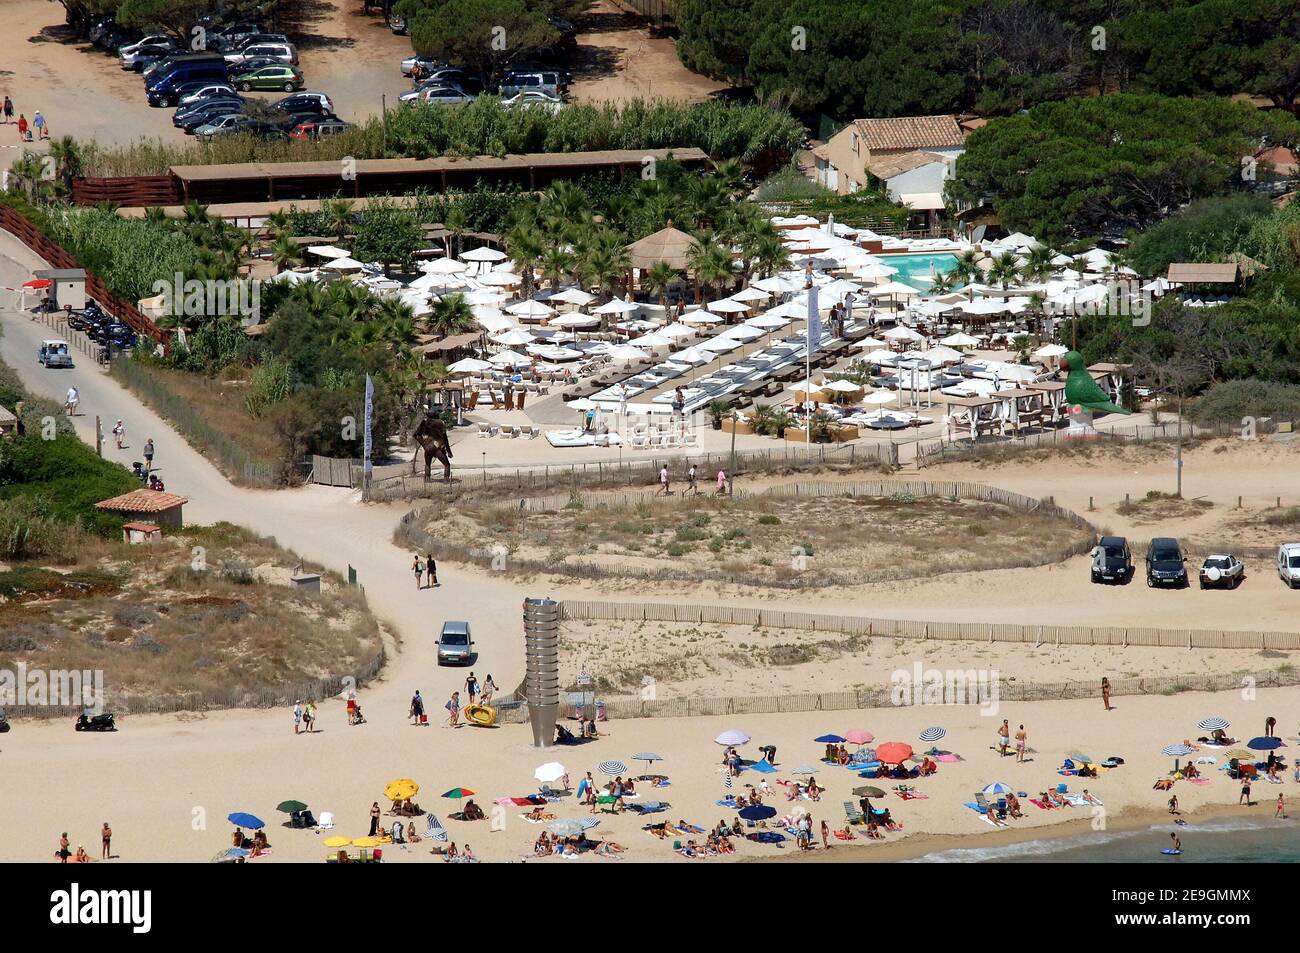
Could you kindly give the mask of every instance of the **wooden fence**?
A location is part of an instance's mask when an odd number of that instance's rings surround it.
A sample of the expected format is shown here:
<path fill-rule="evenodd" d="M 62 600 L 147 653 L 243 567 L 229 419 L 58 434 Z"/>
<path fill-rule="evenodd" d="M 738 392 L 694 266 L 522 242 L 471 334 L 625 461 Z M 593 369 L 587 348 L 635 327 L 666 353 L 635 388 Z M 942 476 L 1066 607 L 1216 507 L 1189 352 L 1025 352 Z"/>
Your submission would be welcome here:
<path fill-rule="evenodd" d="M 354 458 L 334 458 L 312 454 L 310 482 L 322 485 L 341 487 L 353 487 L 357 485 L 353 477 L 354 468 L 361 466 L 361 460 Z"/>
<path fill-rule="evenodd" d="M 0 203 L 0 228 L 11 233 L 53 268 L 74 269 L 82 267 L 64 248 L 41 232 L 29 219 L 11 206 Z M 147 335 L 164 348 L 170 344 L 171 333 L 157 326 L 152 319 L 138 310 L 135 305 L 112 294 L 97 275 L 87 270 L 86 292 L 109 313 L 128 325 L 139 334 Z"/>
<path fill-rule="evenodd" d="M 72 185 L 72 198 L 74 205 L 91 206 L 106 202 L 127 207 L 180 205 L 184 199 L 180 182 L 172 174 L 145 176 L 131 176 L 107 178 L 74 178 Z"/>

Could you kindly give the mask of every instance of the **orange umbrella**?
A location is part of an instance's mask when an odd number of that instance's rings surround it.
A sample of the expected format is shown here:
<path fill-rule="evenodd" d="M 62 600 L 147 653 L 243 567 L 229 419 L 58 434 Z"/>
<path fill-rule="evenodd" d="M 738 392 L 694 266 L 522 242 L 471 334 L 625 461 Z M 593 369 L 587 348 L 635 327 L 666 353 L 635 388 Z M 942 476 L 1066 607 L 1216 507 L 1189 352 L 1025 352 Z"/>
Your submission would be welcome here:
<path fill-rule="evenodd" d="M 900 742 L 888 742 L 877 746 L 876 751 L 877 758 L 881 763 L 900 764 L 912 756 L 913 752 L 911 745 Z"/>

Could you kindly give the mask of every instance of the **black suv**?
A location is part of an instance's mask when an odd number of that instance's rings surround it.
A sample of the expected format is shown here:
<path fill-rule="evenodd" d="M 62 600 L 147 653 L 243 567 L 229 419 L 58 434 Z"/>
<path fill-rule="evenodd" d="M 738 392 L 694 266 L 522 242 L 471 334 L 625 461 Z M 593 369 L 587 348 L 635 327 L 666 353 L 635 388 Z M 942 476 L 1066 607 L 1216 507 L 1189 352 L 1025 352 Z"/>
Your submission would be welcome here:
<path fill-rule="evenodd" d="M 1132 579 L 1133 566 L 1130 548 L 1125 538 L 1116 536 L 1102 536 L 1092 551 L 1091 579 L 1093 583 L 1108 582 L 1126 583 Z"/>
<path fill-rule="evenodd" d="M 1149 543 L 1146 555 L 1147 584 L 1151 587 L 1170 585 L 1180 588 L 1188 586 L 1188 577 L 1184 558 L 1177 540 L 1172 538 L 1154 538 Z"/>

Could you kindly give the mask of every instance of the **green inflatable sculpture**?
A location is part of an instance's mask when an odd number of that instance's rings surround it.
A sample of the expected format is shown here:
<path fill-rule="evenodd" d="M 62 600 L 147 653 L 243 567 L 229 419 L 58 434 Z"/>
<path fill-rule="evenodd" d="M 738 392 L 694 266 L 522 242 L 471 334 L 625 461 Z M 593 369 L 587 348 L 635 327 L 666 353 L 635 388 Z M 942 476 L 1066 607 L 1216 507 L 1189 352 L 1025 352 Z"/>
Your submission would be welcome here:
<path fill-rule="evenodd" d="M 1131 412 L 1114 404 L 1089 373 L 1080 354 L 1075 351 L 1071 351 L 1062 356 L 1060 369 L 1068 372 L 1064 394 L 1067 404 L 1072 407 L 1077 405 L 1092 412 L 1102 412 L 1123 414 L 1127 415 Z"/>

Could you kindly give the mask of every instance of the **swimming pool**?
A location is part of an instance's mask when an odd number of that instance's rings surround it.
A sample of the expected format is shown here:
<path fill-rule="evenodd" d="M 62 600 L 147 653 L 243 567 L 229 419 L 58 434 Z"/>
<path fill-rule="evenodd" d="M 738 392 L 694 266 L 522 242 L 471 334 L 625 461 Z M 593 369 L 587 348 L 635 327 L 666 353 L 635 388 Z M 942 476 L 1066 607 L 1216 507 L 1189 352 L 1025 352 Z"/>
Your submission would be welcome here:
<path fill-rule="evenodd" d="M 945 274 L 953 268 L 957 261 L 956 255 L 950 253 L 923 254 L 883 255 L 878 257 L 885 264 L 900 270 L 892 278 L 921 290 L 929 290 L 932 276 Z"/>

